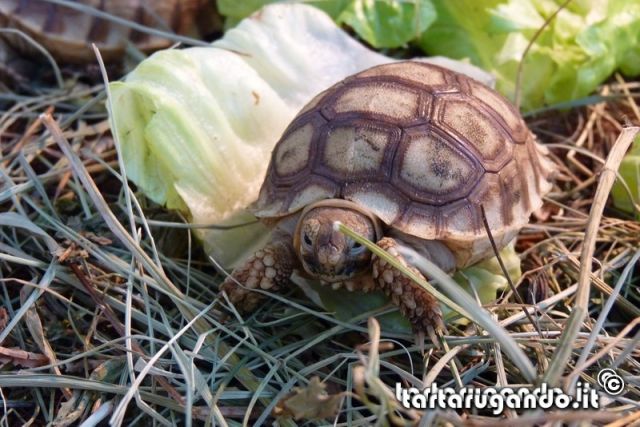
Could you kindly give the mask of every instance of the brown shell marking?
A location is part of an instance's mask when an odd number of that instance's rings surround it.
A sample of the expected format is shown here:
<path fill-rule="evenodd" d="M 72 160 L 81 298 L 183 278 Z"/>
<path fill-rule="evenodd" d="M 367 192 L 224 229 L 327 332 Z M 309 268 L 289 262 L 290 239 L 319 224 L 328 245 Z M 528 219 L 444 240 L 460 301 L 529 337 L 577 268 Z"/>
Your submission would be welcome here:
<path fill-rule="evenodd" d="M 80 63 L 95 62 L 95 57 L 90 43 L 96 43 L 105 62 L 113 62 L 122 58 L 128 40 L 132 42 L 142 51 L 149 52 L 170 46 L 173 42 L 163 38 L 138 31 L 75 9 L 39 0 L 0 0 L 0 25 L 15 28 L 24 32 L 45 47 L 56 59 L 70 63 Z M 209 0 L 79 0 L 78 3 L 138 24 L 195 37 L 208 33 L 217 25 L 212 18 L 216 16 Z M 6 35 L 10 42 L 25 53 L 34 53 L 32 47 L 21 38 Z"/>
<path fill-rule="evenodd" d="M 451 144 L 433 128 L 425 125 L 407 129 L 404 133 L 403 144 L 399 149 L 393 166 L 395 174 L 393 182 L 406 193 L 408 189 L 414 190 L 408 195 L 413 200 L 438 206 L 459 199 L 461 195 L 468 194 L 481 172 L 477 160 L 470 156 L 460 147 Z"/>
<path fill-rule="evenodd" d="M 383 130 L 370 127 L 341 126 L 335 128 L 328 132 L 323 153 L 323 162 L 340 177 L 346 174 L 355 174 L 360 175 L 367 174 L 376 175 L 382 163 L 386 148 L 390 141 L 388 133 Z M 352 141 L 352 144 L 344 144 L 344 141 Z"/>
<path fill-rule="evenodd" d="M 327 198 L 342 198 L 356 202 L 376 215 L 387 224 L 405 233 L 429 240 L 444 240 L 451 247 L 473 247 L 462 264 L 468 262 L 488 243 L 480 238 L 486 235 L 482 222 L 480 205 L 484 206 L 490 226 L 499 241 L 511 238 L 540 204 L 542 195 L 549 191 L 550 163 L 515 109 L 500 95 L 470 78 L 431 64 L 407 61 L 378 66 L 349 77 L 317 97 L 296 117 L 275 149 L 256 207 L 257 216 L 274 217 L 294 212 L 315 201 Z M 292 153 L 288 158 L 282 155 L 283 150 Z"/>

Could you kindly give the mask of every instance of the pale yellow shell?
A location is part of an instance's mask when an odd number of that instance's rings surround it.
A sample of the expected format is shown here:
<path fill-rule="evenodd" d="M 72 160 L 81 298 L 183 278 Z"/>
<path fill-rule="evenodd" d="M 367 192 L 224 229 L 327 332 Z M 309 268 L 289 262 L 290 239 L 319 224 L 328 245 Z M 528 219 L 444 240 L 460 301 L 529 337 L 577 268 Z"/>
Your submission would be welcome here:
<path fill-rule="evenodd" d="M 500 247 L 505 245 L 528 220 L 531 213 L 541 205 L 541 197 L 550 190 L 551 164 L 516 110 L 508 101 L 491 89 L 461 74 L 430 64 L 408 61 L 377 66 L 345 79 L 314 98 L 294 119 L 273 151 L 271 163 L 256 205 L 256 215 L 263 217 L 279 217 L 295 212 L 318 200 L 336 198 L 350 200 L 373 213 L 389 226 L 407 234 L 430 240 L 441 240 L 452 249 L 460 265 L 466 265 L 484 257 L 490 249 L 482 219 L 480 205 L 484 207 L 489 225 Z"/>

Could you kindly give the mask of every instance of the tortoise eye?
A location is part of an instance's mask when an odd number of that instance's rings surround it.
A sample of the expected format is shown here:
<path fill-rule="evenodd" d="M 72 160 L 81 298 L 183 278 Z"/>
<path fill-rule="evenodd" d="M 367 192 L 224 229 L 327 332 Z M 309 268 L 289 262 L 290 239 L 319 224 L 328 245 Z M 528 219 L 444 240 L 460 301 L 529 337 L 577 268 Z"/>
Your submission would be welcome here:
<path fill-rule="evenodd" d="M 353 256 L 362 254 L 364 252 L 365 248 L 363 245 L 358 242 L 354 242 L 350 250 L 350 255 L 354 255 Z"/>
<path fill-rule="evenodd" d="M 303 239 L 305 244 L 311 247 L 312 243 L 311 239 L 307 233 L 303 233 Z"/>

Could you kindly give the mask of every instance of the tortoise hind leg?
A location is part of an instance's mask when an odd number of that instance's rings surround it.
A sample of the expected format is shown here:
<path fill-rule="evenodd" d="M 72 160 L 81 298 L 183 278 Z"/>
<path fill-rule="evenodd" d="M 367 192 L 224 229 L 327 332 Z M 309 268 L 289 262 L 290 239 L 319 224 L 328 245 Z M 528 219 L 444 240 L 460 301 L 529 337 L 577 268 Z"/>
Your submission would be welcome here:
<path fill-rule="evenodd" d="M 275 233 L 271 240 L 261 249 L 257 251 L 241 265 L 234 269 L 230 276 L 226 278 L 220 287 L 220 292 L 225 292 L 238 311 L 245 313 L 255 310 L 266 296 L 259 292 L 253 292 L 254 288 L 276 292 L 282 289 L 288 282 L 297 261 L 291 241 L 291 236 L 283 233 Z"/>
<path fill-rule="evenodd" d="M 398 305 L 403 315 L 407 317 L 416 333 L 426 333 L 436 346 L 440 346 L 436 335 L 445 332 L 446 328 L 443 321 L 439 304 L 435 297 L 385 261 L 374 254 L 373 256 L 372 275 L 375 282 L 391 299 L 394 304 Z M 385 237 L 376 243 L 410 270 L 420 277 L 424 277 L 415 267 L 408 265 L 403 257 L 397 250 L 398 243 L 393 238 Z"/>

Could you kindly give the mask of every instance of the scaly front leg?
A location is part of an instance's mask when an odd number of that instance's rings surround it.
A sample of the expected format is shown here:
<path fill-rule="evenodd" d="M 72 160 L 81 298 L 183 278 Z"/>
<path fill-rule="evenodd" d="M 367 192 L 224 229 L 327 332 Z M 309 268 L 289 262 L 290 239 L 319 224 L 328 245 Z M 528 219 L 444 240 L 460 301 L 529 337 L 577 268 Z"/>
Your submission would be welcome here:
<path fill-rule="evenodd" d="M 253 311 L 266 296 L 258 292 L 253 292 L 254 289 L 262 289 L 276 292 L 282 289 L 288 282 L 297 261 L 292 245 L 290 235 L 276 232 L 270 241 L 261 249 L 257 251 L 240 266 L 235 269 L 230 276 L 226 278 L 220 287 L 220 291 L 226 293 L 230 300 L 239 311 L 245 313 Z"/>
<path fill-rule="evenodd" d="M 429 336 L 436 346 L 439 346 L 436 333 L 442 333 L 446 330 L 439 304 L 435 297 L 385 261 L 374 254 L 373 256 L 372 275 L 375 282 L 391 299 L 394 304 L 398 305 L 403 315 L 407 317 L 416 333 L 425 333 Z M 398 243 L 393 238 L 385 237 L 376 244 L 386 251 L 403 265 L 420 277 L 425 278 L 415 267 L 409 266 L 397 250 Z"/>

